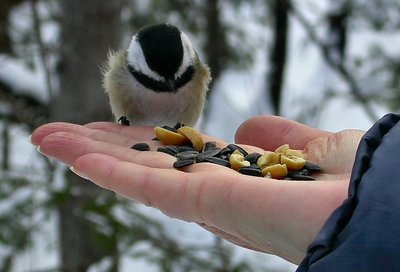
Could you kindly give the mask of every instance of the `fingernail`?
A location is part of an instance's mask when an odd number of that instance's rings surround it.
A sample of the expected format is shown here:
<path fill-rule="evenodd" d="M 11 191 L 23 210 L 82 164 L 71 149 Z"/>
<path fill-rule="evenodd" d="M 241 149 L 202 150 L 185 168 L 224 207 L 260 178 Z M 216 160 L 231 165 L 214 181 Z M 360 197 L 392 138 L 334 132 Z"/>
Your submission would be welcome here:
<path fill-rule="evenodd" d="M 87 180 L 91 180 L 90 179 L 75 169 L 73 169 L 75 168 L 71 166 L 69 169 L 75 174 L 80 177 Z"/>
<path fill-rule="evenodd" d="M 28 142 L 32 144 L 33 144 L 32 140 L 32 136 L 31 134 L 28 138 Z"/>

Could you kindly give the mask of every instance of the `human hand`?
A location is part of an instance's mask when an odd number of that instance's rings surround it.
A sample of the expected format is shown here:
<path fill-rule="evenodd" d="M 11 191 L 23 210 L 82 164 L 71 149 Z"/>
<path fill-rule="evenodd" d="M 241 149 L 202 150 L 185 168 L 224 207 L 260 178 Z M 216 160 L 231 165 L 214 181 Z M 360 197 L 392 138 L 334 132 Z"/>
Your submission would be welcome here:
<path fill-rule="evenodd" d="M 237 131 L 235 141 L 240 144 L 246 144 L 259 147 L 265 150 L 274 150 L 281 145 L 285 143 L 290 143 L 290 147 L 296 149 L 302 149 L 307 159 L 315 163 L 324 169 L 323 173 L 314 176 L 319 180 L 333 180 L 341 178 L 350 178 L 351 172 L 359 142 L 365 131 L 351 129 L 341 131 L 337 133 L 332 133 L 308 127 L 304 125 L 275 116 L 258 116 L 246 121 Z"/>
<path fill-rule="evenodd" d="M 154 137 L 153 129 L 146 127 L 126 127 L 111 123 L 94 123 L 83 126 L 64 123 L 52 123 L 39 128 L 32 134 L 32 143 L 40 147 L 40 151 L 47 156 L 53 157 L 73 167 L 75 172 L 103 187 L 122 195 L 158 209 L 169 216 L 197 223 L 216 234 L 236 244 L 256 250 L 278 255 L 296 264 L 304 257 L 308 244 L 312 241 L 327 218 L 346 196 L 350 166 L 333 163 L 339 158 L 341 153 L 346 155 L 346 161 L 352 165 L 351 154 L 358 143 L 360 134 L 347 132 L 334 134 L 317 130 L 279 117 L 266 116 L 254 118 L 244 123 L 239 129 L 236 136 L 236 141 L 272 150 L 281 144 L 288 143 L 292 148 L 303 149 L 310 159 L 323 167 L 326 173 L 320 177 L 325 182 L 295 182 L 252 177 L 239 174 L 231 169 L 208 163 L 194 164 L 181 171 L 171 168 L 174 158 L 164 153 L 152 152 L 141 152 L 130 149 L 133 144 L 146 141 Z M 223 146 L 227 143 L 205 136 L 209 140 L 216 140 L 219 145 Z M 153 141 L 149 141 L 153 149 L 160 143 Z M 255 147 L 246 146 L 248 151 L 259 150 Z"/>

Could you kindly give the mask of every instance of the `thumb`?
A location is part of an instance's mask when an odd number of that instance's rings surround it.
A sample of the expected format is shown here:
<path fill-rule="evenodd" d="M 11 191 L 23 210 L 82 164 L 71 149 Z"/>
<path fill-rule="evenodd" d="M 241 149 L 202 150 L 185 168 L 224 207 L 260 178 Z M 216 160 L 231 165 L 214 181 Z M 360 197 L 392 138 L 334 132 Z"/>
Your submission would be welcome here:
<path fill-rule="evenodd" d="M 350 173 L 354 164 L 355 156 L 359 143 L 365 131 L 357 130 L 344 130 L 339 132 L 317 138 L 309 142 L 304 148 L 304 152 L 308 160 L 315 162 L 325 170 L 323 171 L 335 174 L 346 173 Z"/>
<path fill-rule="evenodd" d="M 235 136 L 236 143 L 256 146 L 268 150 L 274 150 L 278 147 L 284 144 L 289 144 L 292 149 L 303 149 L 307 143 L 316 138 L 332 134 L 332 133 L 313 128 L 285 118 L 269 115 L 265 115 L 263 116 L 256 116 L 244 122 L 238 129 Z"/>

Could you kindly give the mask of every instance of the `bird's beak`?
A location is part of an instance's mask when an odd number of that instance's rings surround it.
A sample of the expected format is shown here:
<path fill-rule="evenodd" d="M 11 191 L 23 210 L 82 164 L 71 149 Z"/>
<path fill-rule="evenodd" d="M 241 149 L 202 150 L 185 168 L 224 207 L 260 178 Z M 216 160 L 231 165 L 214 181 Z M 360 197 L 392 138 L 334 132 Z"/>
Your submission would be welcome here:
<path fill-rule="evenodd" d="M 174 92 L 176 91 L 175 87 L 175 83 L 173 79 L 170 79 L 166 78 L 165 81 L 166 84 L 168 89 L 169 89 L 170 92 Z"/>

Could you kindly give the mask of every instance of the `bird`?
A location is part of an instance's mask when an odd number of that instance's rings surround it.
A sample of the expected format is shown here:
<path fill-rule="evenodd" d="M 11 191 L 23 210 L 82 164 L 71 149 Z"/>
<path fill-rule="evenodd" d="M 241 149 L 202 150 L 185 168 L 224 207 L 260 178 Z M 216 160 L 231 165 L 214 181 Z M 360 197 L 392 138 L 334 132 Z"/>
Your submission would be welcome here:
<path fill-rule="evenodd" d="M 168 23 L 161 23 L 143 27 L 133 36 L 127 50 L 120 50 L 116 52 L 110 50 L 107 60 L 103 69 L 103 86 L 109 98 L 111 109 L 117 121 L 127 125 L 132 124 L 136 126 L 174 126 L 179 123 L 193 127 L 197 122 L 205 105 L 206 96 L 211 80 L 211 75 L 209 67 L 201 61 L 187 35 L 176 26 Z"/>

